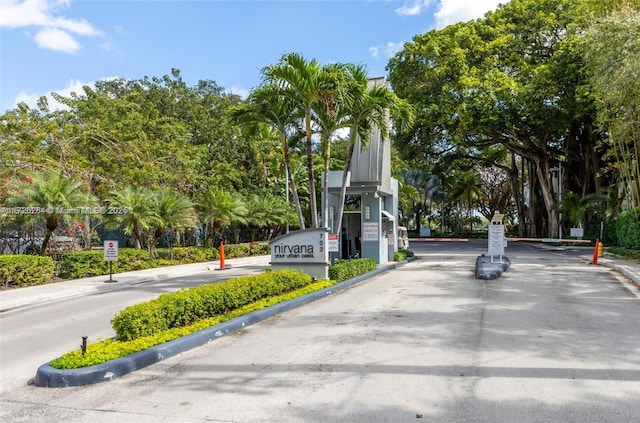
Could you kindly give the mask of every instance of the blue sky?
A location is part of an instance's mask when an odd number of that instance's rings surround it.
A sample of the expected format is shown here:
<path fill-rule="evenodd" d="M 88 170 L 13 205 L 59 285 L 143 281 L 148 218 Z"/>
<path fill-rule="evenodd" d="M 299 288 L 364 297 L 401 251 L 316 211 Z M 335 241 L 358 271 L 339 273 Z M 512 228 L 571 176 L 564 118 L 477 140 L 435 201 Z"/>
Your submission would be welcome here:
<path fill-rule="evenodd" d="M 83 85 L 91 85 L 97 80 L 116 77 L 131 79 L 168 75 L 172 68 L 177 68 L 188 85 L 193 86 L 200 80 L 212 80 L 227 90 L 243 96 L 260 82 L 260 68 L 277 62 L 284 53 L 296 52 L 322 63 L 347 62 L 366 64 L 371 76 L 384 76 L 389 58 L 416 35 L 457 22 L 479 17 L 508 0 L 253 0 L 118 0 L 0 0 L 0 114 L 22 101 L 34 106 L 38 97 L 53 91 L 66 95 L 73 91 L 81 94 Z"/>

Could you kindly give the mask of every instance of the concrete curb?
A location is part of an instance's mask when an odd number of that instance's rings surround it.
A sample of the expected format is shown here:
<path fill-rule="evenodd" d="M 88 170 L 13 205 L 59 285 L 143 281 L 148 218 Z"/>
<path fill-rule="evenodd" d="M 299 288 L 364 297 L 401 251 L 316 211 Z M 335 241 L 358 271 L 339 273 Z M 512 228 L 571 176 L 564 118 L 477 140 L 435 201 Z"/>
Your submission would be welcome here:
<path fill-rule="evenodd" d="M 311 293 L 231 320 L 191 334 L 112 361 L 88 367 L 73 369 L 55 369 L 47 363 L 42 365 L 38 368 L 34 382 L 35 386 L 48 388 L 79 386 L 109 381 L 160 361 L 205 344 L 221 337 L 235 332 L 251 325 L 325 297 L 339 291 L 346 289 L 367 279 L 403 265 L 416 258 L 412 257 L 406 261 L 384 265 L 373 271 L 337 284 L 329 288 Z"/>
<path fill-rule="evenodd" d="M 491 265 L 491 270 L 485 271 L 484 263 L 490 263 L 490 257 L 488 256 L 482 255 L 477 257 L 475 271 L 476 279 L 485 280 L 492 280 L 496 279 L 504 273 L 508 269 L 510 265 L 510 261 L 508 257 L 502 256 L 503 263 L 496 263 Z"/>

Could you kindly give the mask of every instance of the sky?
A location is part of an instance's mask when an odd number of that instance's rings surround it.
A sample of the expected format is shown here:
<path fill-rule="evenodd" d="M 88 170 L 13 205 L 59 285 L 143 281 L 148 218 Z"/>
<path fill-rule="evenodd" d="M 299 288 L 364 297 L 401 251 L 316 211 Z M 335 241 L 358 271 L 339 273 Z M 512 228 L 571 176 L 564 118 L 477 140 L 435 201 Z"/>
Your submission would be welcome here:
<path fill-rule="evenodd" d="M 417 35 L 458 22 L 478 18 L 507 0 L 181 0 L 0 0 L 0 114 L 24 101 L 34 108 L 38 98 L 53 91 L 67 96 L 72 92 L 81 93 L 84 85 L 92 86 L 96 81 L 113 78 L 137 79 L 170 75 L 173 68 L 178 69 L 186 84 L 193 87 L 201 80 L 213 80 L 227 92 L 244 96 L 260 83 L 260 69 L 278 62 L 284 53 L 295 52 L 324 64 L 335 62 L 365 64 L 371 77 L 386 76 L 386 66 L 390 58 Z M 49 105 L 56 109 L 56 102 L 50 98 Z"/>

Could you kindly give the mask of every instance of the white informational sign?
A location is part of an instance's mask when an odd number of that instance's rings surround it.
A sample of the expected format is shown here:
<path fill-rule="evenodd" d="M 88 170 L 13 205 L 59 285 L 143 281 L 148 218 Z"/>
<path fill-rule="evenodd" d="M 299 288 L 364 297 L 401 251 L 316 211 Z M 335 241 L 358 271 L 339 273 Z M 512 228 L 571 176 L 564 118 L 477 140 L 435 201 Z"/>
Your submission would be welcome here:
<path fill-rule="evenodd" d="M 395 237 L 393 233 L 390 233 L 388 237 L 388 245 L 394 245 L 395 243 Z"/>
<path fill-rule="evenodd" d="M 582 238 L 584 235 L 584 229 L 582 228 L 570 228 L 570 236 L 573 237 L 578 238 Z"/>
<path fill-rule="evenodd" d="M 339 239 L 338 234 L 328 234 L 328 251 L 331 252 L 339 252 Z"/>
<path fill-rule="evenodd" d="M 328 263 L 327 232 L 326 228 L 313 228 L 288 233 L 277 238 L 271 242 L 271 263 Z"/>
<path fill-rule="evenodd" d="M 500 224 L 492 224 L 488 226 L 488 254 L 492 256 L 495 255 L 504 255 L 505 242 L 504 233 L 504 225 Z"/>
<path fill-rule="evenodd" d="M 361 241 L 378 241 L 379 237 L 379 226 L 378 222 L 362 222 L 362 236 Z"/>
<path fill-rule="evenodd" d="M 107 261 L 118 261 L 118 241 L 114 240 L 105 240 L 104 243 L 104 260 Z"/>

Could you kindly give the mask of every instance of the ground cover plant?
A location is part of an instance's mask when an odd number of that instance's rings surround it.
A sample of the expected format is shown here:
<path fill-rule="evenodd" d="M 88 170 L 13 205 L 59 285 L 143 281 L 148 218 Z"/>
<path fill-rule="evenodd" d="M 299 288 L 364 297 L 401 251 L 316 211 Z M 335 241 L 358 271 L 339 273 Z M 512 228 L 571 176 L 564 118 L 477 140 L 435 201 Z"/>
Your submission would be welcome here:
<path fill-rule="evenodd" d="M 80 349 L 72 351 L 50 362 L 51 366 L 58 369 L 73 369 L 104 363 L 178 338 L 249 313 L 258 310 L 329 287 L 343 281 L 376 269 L 377 265 L 373 259 L 355 259 L 341 261 L 330 268 L 338 267 L 338 271 L 334 271 L 335 279 L 316 281 L 306 274 L 292 270 L 267 271 L 258 275 L 245 276 L 218 283 L 185 289 L 172 293 L 163 294 L 155 299 L 128 307 L 118 313 L 111 322 L 117 334 L 116 338 L 103 340 L 88 344 L 85 354 Z"/>

